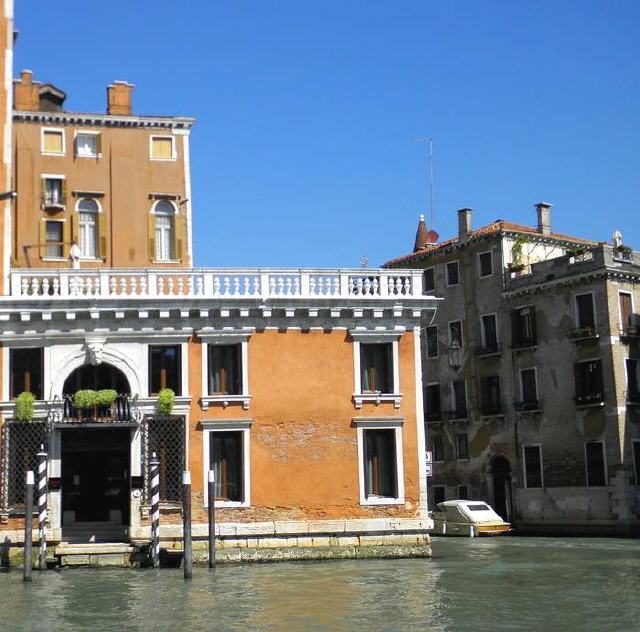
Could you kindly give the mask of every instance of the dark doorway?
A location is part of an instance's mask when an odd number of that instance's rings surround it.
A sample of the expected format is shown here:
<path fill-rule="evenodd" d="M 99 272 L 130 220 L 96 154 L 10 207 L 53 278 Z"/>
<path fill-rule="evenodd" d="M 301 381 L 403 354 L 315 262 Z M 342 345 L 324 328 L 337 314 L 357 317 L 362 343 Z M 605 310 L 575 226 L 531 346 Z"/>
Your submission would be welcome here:
<path fill-rule="evenodd" d="M 506 522 L 511 522 L 511 469 L 509 461 L 504 456 L 497 456 L 492 461 L 491 468 L 493 483 L 493 508 Z"/>
<path fill-rule="evenodd" d="M 129 476 L 130 450 L 130 428 L 83 428 L 81 429 L 65 429 L 61 431 L 62 449 L 62 523 L 63 529 L 79 523 L 106 523 L 120 526 L 129 524 L 129 506 L 130 484 Z"/>
<path fill-rule="evenodd" d="M 107 364 L 93 365 L 88 364 L 77 368 L 69 375 L 65 381 L 63 389 L 63 394 L 68 395 L 72 394 L 79 390 L 84 389 L 100 390 L 103 389 L 113 389 L 119 394 L 130 394 L 130 389 L 128 381 L 123 372 L 111 365 Z"/>

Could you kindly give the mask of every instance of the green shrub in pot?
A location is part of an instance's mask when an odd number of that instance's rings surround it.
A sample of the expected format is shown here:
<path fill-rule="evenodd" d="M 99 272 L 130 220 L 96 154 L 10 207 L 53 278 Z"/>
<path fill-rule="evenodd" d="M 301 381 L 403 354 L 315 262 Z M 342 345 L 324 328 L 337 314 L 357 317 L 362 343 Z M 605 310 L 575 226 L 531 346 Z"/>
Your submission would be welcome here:
<path fill-rule="evenodd" d="M 173 390 L 169 388 L 164 388 L 159 392 L 158 397 L 158 411 L 162 414 L 168 415 L 172 412 L 175 400 L 175 394 Z"/>
<path fill-rule="evenodd" d="M 24 391 L 16 399 L 15 415 L 18 420 L 24 422 L 30 422 L 33 418 L 35 396 L 30 392 Z"/>

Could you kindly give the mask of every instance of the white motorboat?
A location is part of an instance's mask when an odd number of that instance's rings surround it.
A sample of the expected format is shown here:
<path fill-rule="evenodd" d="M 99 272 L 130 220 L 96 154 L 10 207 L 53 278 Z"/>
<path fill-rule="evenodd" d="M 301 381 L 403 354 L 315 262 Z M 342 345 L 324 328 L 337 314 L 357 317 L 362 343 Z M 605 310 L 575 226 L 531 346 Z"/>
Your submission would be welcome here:
<path fill-rule="evenodd" d="M 490 506 L 482 501 L 456 500 L 452 500 L 439 503 L 432 514 L 434 526 L 432 531 L 434 535 L 445 535 L 473 537 L 478 536 L 490 536 L 506 534 L 510 529 L 510 523 L 505 522 Z"/>

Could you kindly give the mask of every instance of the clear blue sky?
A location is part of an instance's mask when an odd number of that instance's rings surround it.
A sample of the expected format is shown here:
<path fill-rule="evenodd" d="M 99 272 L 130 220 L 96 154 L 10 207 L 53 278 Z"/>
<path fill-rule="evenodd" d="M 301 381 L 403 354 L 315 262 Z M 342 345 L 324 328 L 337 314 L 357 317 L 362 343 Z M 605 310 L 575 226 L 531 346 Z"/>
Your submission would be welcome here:
<path fill-rule="evenodd" d="M 54 83 L 68 93 L 67 109 L 105 111 L 105 86 L 115 78 L 135 83 L 134 108 L 137 113 L 193 115 L 198 119 L 192 135 L 192 170 L 196 264 L 218 266 L 357 266 L 364 254 L 373 266 L 411 251 L 418 215 L 428 206 L 426 147 L 413 141 L 422 135 L 435 137 L 436 229 L 444 239 L 455 234 L 457 207 L 472 206 L 476 227 L 499 218 L 535 224 L 535 201 L 553 202 L 553 229 L 605 241 L 619 227 L 627 243 L 640 248 L 640 3 L 635 0 L 513 1 L 284 1 L 206 0 L 188 2 L 113 0 L 109 2 L 16 0 L 16 26 L 21 33 L 15 53 L 15 69 L 32 68 L 37 79 Z"/>

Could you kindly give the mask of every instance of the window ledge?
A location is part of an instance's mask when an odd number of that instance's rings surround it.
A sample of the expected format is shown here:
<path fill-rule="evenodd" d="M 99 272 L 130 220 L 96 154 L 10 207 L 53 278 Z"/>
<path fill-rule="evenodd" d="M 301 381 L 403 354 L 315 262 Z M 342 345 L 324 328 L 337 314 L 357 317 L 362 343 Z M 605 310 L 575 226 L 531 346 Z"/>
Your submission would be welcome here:
<path fill-rule="evenodd" d="M 42 261 L 53 262 L 69 261 L 67 257 L 42 257 Z"/>
<path fill-rule="evenodd" d="M 236 403 L 241 403 L 244 410 L 248 410 L 251 399 L 251 395 L 230 395 L 212 395 L 202 396 L 200 399 L 201 407 L 205 410 L 212 404 L 221 404 L 225 408 L 231 404 Z"/>
<path fill-rule="evenodd" d="M 177 259 L 155 259 L 151 261 L 154 264 L 181 264 L 183 260 Z"/>
<path fill-rule="evenodd" d="M 43 156 L 64 156 L 67 154 L 64 152 L 48 152 L 42 151 L 41 154 Z"/>
<path fill-rule="evenodd" d="M 97 159 L 101 158 L 103 155 L 102 153 L 96 154 L 75 154 L 75 158 L 78 159 L 86 158 Z"/>
<path fill-rule="evenodd" d="M 360 504 L 363 506 L 396 505 L 404 505 L 405 503 L 404 498 L 375 497 L 369 497 L 362 500 Z"/>
<path fill-rule="evenodd" d="M 221 508 L 247 508 L 251 506 L 249 502 L 245 501 L 227 501 L 215 500 L 214 506 L 216 509 Z M 203 504 L 204 508 L 208 508 L 209 504 L 207 501 Z"/>
<path fill-rule="evenodd" d="M 402 400 L 402 394 L 376 393 L 363 393 L 359 394 L 353 394 L 352 398 L 355 406 L 358 409 L 362 408 L 363 403 L 373 403 L 377 405 L 390 402 L 394 404 L 394 408 L 399 408 Z"/>
<path fill-rule="evenodd" d="M 167 158 L 160 158 L 150 157 L 149 159 L 150 161 L 163 162 L 175 162 L 177 161 L 177 157 Z"/>

